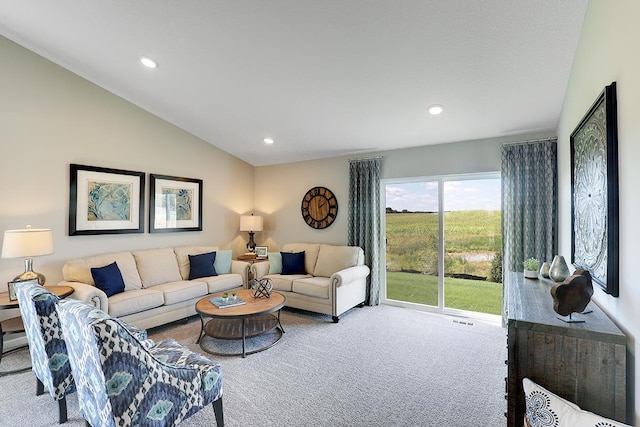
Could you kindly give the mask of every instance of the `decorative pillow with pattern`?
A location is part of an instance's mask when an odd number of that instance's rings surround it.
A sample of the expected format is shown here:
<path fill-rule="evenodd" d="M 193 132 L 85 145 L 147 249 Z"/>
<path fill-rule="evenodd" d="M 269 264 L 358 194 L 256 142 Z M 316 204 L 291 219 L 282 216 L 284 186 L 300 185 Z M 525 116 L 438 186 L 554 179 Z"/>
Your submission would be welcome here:
<path fill-rule="evenodd" d="M 578 406 L 558 396 L 535 383 L 527 378 L 523 378 L 523 386 L 525 394 L 526 410 L 524 422 L 524 427 L 629 427 L 628 425 L 602 417 L 587 411 L 583 410 Z"/>

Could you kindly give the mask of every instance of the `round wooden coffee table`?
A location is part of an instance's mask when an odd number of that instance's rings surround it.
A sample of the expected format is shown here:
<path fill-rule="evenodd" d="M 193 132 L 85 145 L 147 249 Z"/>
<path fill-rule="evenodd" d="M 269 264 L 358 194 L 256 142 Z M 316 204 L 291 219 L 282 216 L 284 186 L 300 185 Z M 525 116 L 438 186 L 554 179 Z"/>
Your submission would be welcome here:
<path fill-rule="evenodd" d="M 244 300 L 246 304 L 231 307 L 221 308 L 216 307 L 210 300 L 216 297 L 222 296 L 222 292 L 206 296 L 197 302 L 195 308 L 201 319 L 201 330 L 197 342 L 203 350 L 215 355 L 241 355 L 245 358 L 247 354 L 256 353 L 267 349 L 279 342 L 284 332 L 280 319 L 280 310 L 284 307 L 286 299 L 283 294 L 272 291 L 269 298 L 253 298 L 250 290 L 240 290 L 235 292 L 238 297 Z M 242 353 L 229 353 L 213 351 L 202 346 L 201 340 L 204 335 L 217 339 L 230 340 L 242 340 Z M 278 332 L 274 341 L 251 351 L 246 351 L 246 339 L 256 337 L 274 329 Z M 210 318 L 206 323 L 204 318 Z"/>

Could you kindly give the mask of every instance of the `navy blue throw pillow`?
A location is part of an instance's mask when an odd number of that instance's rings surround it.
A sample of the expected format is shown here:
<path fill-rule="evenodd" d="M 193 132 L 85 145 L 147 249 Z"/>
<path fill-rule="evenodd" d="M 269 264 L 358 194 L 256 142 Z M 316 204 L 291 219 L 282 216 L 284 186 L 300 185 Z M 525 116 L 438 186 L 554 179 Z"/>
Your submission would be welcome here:
<path fill-rule="evenodd" d="M 305 252 L 304 251 L 296 253 L 281 252 L 282 260 L 282 273 L 280 273 L 284 275 L 301 274 L 306 274 L 305 269 L 304 263 L 305 257 Z"/>
<path fill-rule="evenodd" d="M 91 268 L 91 273 L 94 281 L 97 288 L 101 289 L 109 297 L 119 293 L 124 292 L 125 286 L 121 272 L 116 262 L 114 262 L 106 266 L 98 268 Z"/>
<path fill-rule="evenodd" d="M 190 270 L 189 275 L 189 280 L 205 277 L 217 276 L 217 273 L 215 269 L 214 264 L 216 256 L 216 252 L 210 252 L 206 253 L 197 255 L 189 255 Z"/>

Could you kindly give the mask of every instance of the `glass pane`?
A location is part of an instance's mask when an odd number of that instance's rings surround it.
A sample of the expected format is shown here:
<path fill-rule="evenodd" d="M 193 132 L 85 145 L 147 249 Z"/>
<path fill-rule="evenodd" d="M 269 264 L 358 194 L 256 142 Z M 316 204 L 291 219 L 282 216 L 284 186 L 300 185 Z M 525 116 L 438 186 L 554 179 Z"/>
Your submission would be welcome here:
<path fill-rule="evenodd" d="M 500 314 L 502 306 L 502 287 L 500 283 L 495 282 L 492 273 L 492 262 L 497 256 L 496 263 L 502 259 L 500 253 L 502 247 L 501 226 L 501 179 L 484 179 L 482 180 L 444 181 L 444 246 L 445 260 L 444 297 L 445 307 L 492 314 Z"/>
<path fill-rule="evenodd" d="M 387 274 L 386 298 L 394 300 L 438 306 L 438 182 L 427 182 L 405 183 L 390 184 L 386 186 L 386 230 L 387 244 L 386 248 Z"/>

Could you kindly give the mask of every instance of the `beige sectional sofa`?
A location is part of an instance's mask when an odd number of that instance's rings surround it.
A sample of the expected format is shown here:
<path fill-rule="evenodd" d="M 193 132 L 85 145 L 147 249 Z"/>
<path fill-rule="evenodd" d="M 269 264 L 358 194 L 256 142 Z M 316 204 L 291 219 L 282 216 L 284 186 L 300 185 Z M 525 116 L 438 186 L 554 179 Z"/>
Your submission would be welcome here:
<path fill-rule="evenodd" d="M 278 260 L 282 255 L 281 251 L 269 253 L 269 262 L 256 262 L 251 267 L 253 275 L 256 279 L 269 278 L 274 290 L 284 294 L 286 298 L 286 306 L 326 314 L 332 316 L 334 322 L 338 322 L 340 315 L 357 305 L 364 304 L 366 296 L 366 279 L 370 272 L 369 267 L 364 264 L 364 252 L 360 247 L 307 243 L 291 243 L 283 246 L 282 252 L 291 253 L 299 253 L 304 251 L 304 270 L 296 274 L 284 274 Z"/>
<path fill-rule="evenodd" d="M 195 303 L 204 296 L 211 293 L 241 289 L 246 286 L 250 263 L 232 260 L 230 252 L 226 251 L 227 262 L 222 268 L 230 268 L 229 272 L 222 271 L 220 275 L 189 280 L 189 255 L 196 255 L 214 251 L 221 255 L 218 246 L 184 246 L 178 247 L 114 253 L 76 259 L 66 262 L 63 268 L 63 281 L 58 284 L 74 287 L 74 293 L 69 297 L 87 302 L 112 316 L 120 318 L 141 328 L 149 328 L 185 318 L 195 314 Z M 124 292 L 117 293 L 109 297 L 96 286 L 90 268 L 103 267 L 114 262 L 118 265 L 124 284 Z"/>

